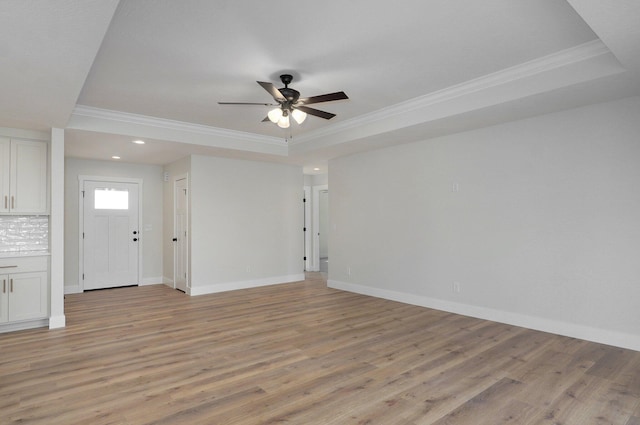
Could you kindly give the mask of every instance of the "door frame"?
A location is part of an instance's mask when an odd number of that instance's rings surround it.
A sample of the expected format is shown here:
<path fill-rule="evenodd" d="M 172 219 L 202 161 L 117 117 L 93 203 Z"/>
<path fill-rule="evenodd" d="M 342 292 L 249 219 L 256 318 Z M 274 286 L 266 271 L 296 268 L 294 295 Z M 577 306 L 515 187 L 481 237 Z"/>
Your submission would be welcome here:
<path fill-rule="evenodd" d="M 172 213 L 173 223 L 173 237 L 176 237 L 177 226 L 176 225 L 176 216 L 177 200 L 175 195 L 176 191 L 177 183 L 180 180 L 185 180 L 187 197 L 187 201 L 185 206 L 186 212 L 186 217 L 187 239 L 185 247 L 186 255 L 185 267 L 187 276 L 185 282 L 186 289 L 185 293 L 189 294 L 191 288 L 190 281 L 191 276 L 190 249 L 190 228 L 189 205 L 190 196 L 189 173 L 185 173 L 174 176 L 173 181 L 173 209 Z M 172 242 L 173 254 L 173 289 L 176 289 L 176 266 L 178 253 L 176 248 L 176 244 Z"/>
<path fill-rule="evenodd" d="M 84 292 L 84 281 L 83 277 L 84 271 L 84 240 L 83 236 L 84 226 L 84 204 L 83 200 L 84 196 L 84 187 L 85 181 L 93 181 L 109 183 L 131 183 L 138 184 L 138 228 L 142 229 L 142 209 L 143 187 L 143 179 L 137 178 L 115 177 L 98 176 L 78 175 L 78 182 L 79 183 L 78 190 L 79 217 L 78 238 L 78 257 L 79 261 L 78 268 L 78 284 L 79 292 Z M 143 270 L 142 257 L 144 242 L 145 237 L 142 237 L 142 231 L 140 231 L 138 250 L 138 274 L 137 278 L 139 286 L 142 281 Z"/>

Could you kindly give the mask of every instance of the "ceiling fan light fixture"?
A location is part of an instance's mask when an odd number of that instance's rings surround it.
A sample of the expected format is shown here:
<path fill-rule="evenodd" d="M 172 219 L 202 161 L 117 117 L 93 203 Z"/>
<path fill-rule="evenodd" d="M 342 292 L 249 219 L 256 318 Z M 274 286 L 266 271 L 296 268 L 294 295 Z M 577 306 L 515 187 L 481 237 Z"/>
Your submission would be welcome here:
<path fill-rule="evenodd" d="M 282 117 L 283 115 L 283 112 L 281 108 L 275 108 L 270 111 L 269 111 L 267 115 L 270 121 L 277 124 Z"/>
<path fill-rule="evenodd" d="M 289 116 L 287 115 L 283 115 L 279 120 L 277 124 L 280 128 L 289 128 L 290 124 Z"/>
<path fill-rule="evenodd" d="M 305 120 L 307 116 L 307 114 L 301 110 L 295 109 L 292 111 L 292 115 L 297 124 L 302 124 Z"/>

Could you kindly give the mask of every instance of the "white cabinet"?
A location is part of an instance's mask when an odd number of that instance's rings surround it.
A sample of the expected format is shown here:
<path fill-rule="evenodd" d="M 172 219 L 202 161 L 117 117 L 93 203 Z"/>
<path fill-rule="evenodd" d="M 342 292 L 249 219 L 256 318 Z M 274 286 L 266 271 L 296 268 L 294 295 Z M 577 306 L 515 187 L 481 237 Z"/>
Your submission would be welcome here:
<path fill-rule="evenodd" d="M 49 308 L 48 256 L 32 256 L 29 257 L 0 258 L 0 324 L 48 318 Z"/>
<path fill-rule="evenodd" d="M 47 144 L 43 142 L 17 139 L 0 138 L 0 213 L 37 214 L 47 214 L 47 177 L 48 173 Z"/>

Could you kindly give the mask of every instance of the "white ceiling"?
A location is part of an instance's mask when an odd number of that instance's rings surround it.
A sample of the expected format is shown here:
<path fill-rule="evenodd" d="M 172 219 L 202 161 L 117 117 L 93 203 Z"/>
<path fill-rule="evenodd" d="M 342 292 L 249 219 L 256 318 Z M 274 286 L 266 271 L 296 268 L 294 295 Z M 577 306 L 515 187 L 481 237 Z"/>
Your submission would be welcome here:
<path fill-rule="evenodd" d="M 325 2 L 172 0 L 3 0 L 0 6 L 0 126 L 39 130 L 66 128 L 66 156 L 104 160 L 118 154 L 126 162 L 164 164 L 191 153 L 283 162 L 324 167 L 331 157 L 417 140 L 640 93 L 640 1 L 603 2 L 598 0 L 403 0 L 396 2 L 361 0 Z M 313 116 L 287 130 L 263 122 L 268 106 L 220 106 L 217 101 L 269 102 L 273 99 L 255 81 L 270 81 L 280 87 L 278 76 L 285 71 L 294 75 L 293 87 L 304 97 L 343 90 L 351 99 L 313 106 L 337 114 L 330 122 Z M 146 139 L 144 147 L 130 144 L 134 138 Z"/>

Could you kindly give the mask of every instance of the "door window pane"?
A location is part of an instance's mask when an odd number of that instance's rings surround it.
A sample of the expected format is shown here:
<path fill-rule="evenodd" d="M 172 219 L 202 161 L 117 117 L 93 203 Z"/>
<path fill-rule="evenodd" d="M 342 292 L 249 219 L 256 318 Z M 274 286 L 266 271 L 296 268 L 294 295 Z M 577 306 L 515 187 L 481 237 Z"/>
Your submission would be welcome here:
<path fill-rule="evenodd" d="M 106 188 L 101 188 L 99 189 L 95 189 L 94 194 L 94 206 L 95 210 L 106 209 L 128 210 L 128 190 L 122 190 Z"/>

